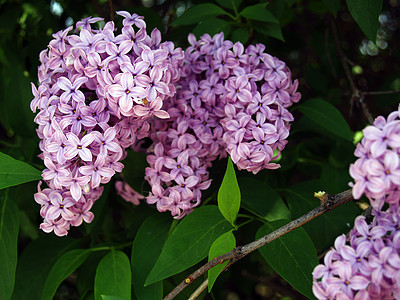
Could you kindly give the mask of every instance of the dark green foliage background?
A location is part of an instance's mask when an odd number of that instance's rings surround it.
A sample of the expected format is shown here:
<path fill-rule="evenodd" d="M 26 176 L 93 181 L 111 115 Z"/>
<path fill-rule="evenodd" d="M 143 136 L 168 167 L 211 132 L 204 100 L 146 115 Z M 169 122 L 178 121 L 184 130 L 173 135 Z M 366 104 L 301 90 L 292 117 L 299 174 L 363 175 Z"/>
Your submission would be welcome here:
<path fill-rule="evenodd" d="M 122 299 L 131 293 L 133 299 L 159 299 L 199 266 L 196 262 L 205 263 L 211 243 L 218 236 L 232 229 L 238 246 L 252 241 L 259 235 L 320 205 L 313 193 L 320 190 L 335 194 L 349 188 L 349 165 L 355 161 L 353 136 L 368 124 L 360 102 L 352 100 L 352 90 L 344 72 L 332 34 L 331 23 L 338 29 L 342 49 L 350 62 L 351 75 L 360 91 L 400 90 L 400 23 L 400 1 L 325 0 L 317 1 L 296 0 L 246 1 L 237 0 L 181 1 L 114 1 L 98 0 L 88 1 L 0 0 L 0 153 L 0 299 L 49 299 L 54 295 L 54 299 L 98 299 L 100 291 L 114 293 L 109 299 Z M 112 10 L 124 10 L 144 15 L 149 30 L 156 27 L 162 31 L 164 40 L 170 40 L 185 49 L 187 34 L 193 31 L 198 37 L 204 33 L 214 34 L 223 30 L 227 38 L 248 44 L 265 43 L 267 52 L 286 62 L 299 82 L 302 100 L 291 109 L 294 116 L 289 142 L 280 159 L 281 169 L 265 170 L 256 175 L 236 170 L 241 196 L 240 209 L 237 215 L 238 199 L 234 202 L 235 209 L 229 210 L 230 202 L 217 203 L 218 191 L 224 176 L 227 160 L 218 161 L 210 171 L 213 184 L 202 196 L 207 208 L 201 208 L 199 214 L 177 221 L 144 203 L 134 206 L 117 196 L 112 182 L 107 185 L 103 195 L 93 207 L 94 222 L 70 230 L 68 237 L 59 238 L 39 231 L 39 206 L 33 200 L 43 163 L 37 156 L 39 152 L 33 114 L 28 107 L 32 98 L 30 82 L 37 84 L 38 56 L 52 38 L 51 34 L 65 28 L 68 23 L 89 16 L 100 16 L 109 21 L 113 17 Z M 290 262 L 280 259 L 269 266 L 268 255 L 278 255 L 272 247 L 260 252 L 254 252 L 220 275 L 209 294 L 205 292 L 201 297 L 208 299 L 224 299 L 233 294 L 242 299 L 305 299 L 291 284 L 310 298 L 311 289 L 309 281 L 293 283 L 281 270 L 291 270 Z M 302 263 L 308 267 L 315 265 L 316 258 L 329 248 L 337 235 L 348 232 L 356 215 L 362 212 L 356 203 L 349 203 L 312 221 L 301 229 L 301 236 L 308 235 L 310 239 L 293 238 L 311 252 L 310 259 Z M 154 271 L 150 281 L 168 277 L 145 287 L 144 283 L 161 254 L 160 266 L 173 255 L 169 249 L 186 249 L 190 235 L 198 248 L 188 256 L 176 260 L 191 264 L 173 267 L 184 271 L 178 274 L 160 269 Z M 125 163 L 124 176 L 138 191 L 147 194 L 149 187 L 142 177 L 146 164 L 144 156 L 130 151 Z M 387 114 L 396 109 L 399 103 L 399 94 L 366 95 L 363 100 L 373 117 Z M 132 281 L 125 276 L 113 286 L 106 272 L 122 275 L 132 270 Z M 178 299 L 187 299 L 200 281 L 182 292 Z M 163 246 L 168 237 L 173 237 L 175 245 Z M 205 228 L 184 227 L 197 221 Z M 53 11 L 55 2 L 63 8 L 58 14 Z M 236 186 L 231 173 L 229 186 Z M 232 226 L 221 215 L 229 215 Z M 224 224 L 217 230 L 211 229 L 216 224 Z M 207 211 L 212 211 L 212 219 L 207 219 Z M 203 236 L 197 240 L 196 229 Z M 212 230 L 212 240 L 205 238 Z M 118 27 L 122 20 L 115 16 Z"/>

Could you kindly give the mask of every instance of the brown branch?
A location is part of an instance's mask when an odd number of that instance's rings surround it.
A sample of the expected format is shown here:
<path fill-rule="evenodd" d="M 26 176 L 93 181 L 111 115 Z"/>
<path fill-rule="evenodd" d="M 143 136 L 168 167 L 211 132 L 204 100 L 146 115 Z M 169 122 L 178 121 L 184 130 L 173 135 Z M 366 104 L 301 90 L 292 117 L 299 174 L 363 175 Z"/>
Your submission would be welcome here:
<path fill-rule="evenodd" d="M 337 30 L 332 16 L 329 17 L 329 18 L 335 44 L 342 66 L 344 70 L 352 91 L 351 101 L 350 105 L 351 105 L 350 113 L 353 109 L 355 101 L 359 103 L 362 109 L 364 115 L 367 120 L 372 124 L 374 120 L 369 110 L 367 105 L 364 100 L 364 95 L 358 88 L 355 83 L 350 69 L 348 64 L 352 64 L 347 58 L 344 53 L 342 49 L 341 44 Z"/>
<path fill-rule="evenodd" d="M 196 290 L 188 299 L 188 300 L 192 300 L 197 299 L 198 295 L 199 297 L 201 293 L 207 288 L 208 284 L 208 278 L 203 281 L 203 282 Z"/>
<path fill-rule="evenodd" d="M 379 91 L 365 92 L 361 92 L 362 95 L 382 95 L 393 94 L 400 93 L 400 90 L 388 90 L 386 91 Z"/>
<path fill-rule="evenodd" d="M 330 54 L 329 47 L 329 27 L 326 27 L 325 32 L 325 50 L 329 65 L 330 66 L 333 77 L 336 78 L 337 76 L 337 74 L 335 68 L 333 64 L 332 58 Z"/>
<path fill-rule="evenodd" d="M 113 4 L 113 0 L 109 0 L 109 13 L 110 21 L 114 21 L 114 13 Z"/>
<path fill-rule="evenodd" d="M 314 196 L 321 200 L 321 205 L 269 234 L 266 235 L 255 241 L 243 246 L 236 247 L 231 251 L 215 258 L 202 266 L 191 274 L 170 292 L 164 299 L 165 300 L 173 299 L 184 289 L 190 284 L 210 269 L 215 266 L 229 260 L 229 262 L 225 268 L 226 269 L 231 265 L 244 257 L 248 254 L 271 242 L 289 232 L 301 226 L 319 216 L 341 205 L 354 199 L 351 190 L 348 190 L 335 195 L 331 195 L 324 193 L 316 193 Z"/>

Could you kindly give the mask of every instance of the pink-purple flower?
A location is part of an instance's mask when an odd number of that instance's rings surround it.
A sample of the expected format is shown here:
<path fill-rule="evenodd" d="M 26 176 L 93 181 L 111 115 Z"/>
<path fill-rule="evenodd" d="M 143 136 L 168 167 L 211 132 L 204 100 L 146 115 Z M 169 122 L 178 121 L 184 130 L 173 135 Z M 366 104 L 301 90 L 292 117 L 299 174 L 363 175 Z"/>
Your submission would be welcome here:
<path fill-rule="evenodd" d="M 118 34 L 113 22 L 107 22 L 101 29 L 94 29 L 94 24 L 103 19 L 90 17 L 77 22 L 75 33 L 71 31 L 72 27 L 54 34 L 48 48 L 40 53 L 40 65 L 38 71 L 39 84 L 37 88 L 32 84 L 33 99 L 31 103 L 32 111 L 40 110 L 34 120 L 38 125 L 37 133 L 41 141 L 39 145 L 46 168 L 43 172 L 43 179 L 48 187 L 43 189 L 39 187 L 35 199 L 41 206 L 41 214 L 44 222 L 39 226 L 46 232 L 54 231 L 58 236 L 67 235 L 70 226 L 79 226 L 83 221 L 91 222 L 94 216 L 89 210 L 102 193 L 102 184 L 108 183 L 116 172 L 121 172 L 123 165 L 120 161 L 125 157 L 125 149 L 147 136 L 150 129 L 148 118 L 169 118 L 168 113 L 162 109 L 164 101 L 176 92 L 172 84 L 180 78 L 178 69 L 183 62 L 183 51 L 179 48 L 175 48 L 171 42 L 161 44 L 161 35 L 156 29 L 148 36 L 143 17 L 125 12 L 117 12 L 124 17 L 122 31 Z M 116 185 L 124 191 L 122 195 L 127 196 L 132 194 L 126 186 Z M 145 84 L 139 80 L 138 75 L 148 79 Z M 173 61 L 168 52 L 174 53 Z M 132 25 L 139 27 L 138 31 L 134 30 Z M 136 195 L 135 199 L 144 198 Z"/>

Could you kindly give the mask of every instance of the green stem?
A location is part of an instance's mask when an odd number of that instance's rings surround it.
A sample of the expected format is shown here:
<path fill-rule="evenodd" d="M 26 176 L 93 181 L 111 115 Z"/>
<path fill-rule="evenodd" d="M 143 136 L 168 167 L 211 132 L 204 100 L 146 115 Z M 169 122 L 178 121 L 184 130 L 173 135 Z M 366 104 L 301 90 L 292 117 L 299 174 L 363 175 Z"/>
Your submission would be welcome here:
<path fill-rule="evenodd" d="M 211 196 L 207 198 L 202 204 L 203 207 L 205 205 L 213 199 L 213 196 Z"/>
<path fill-rule="evenodd" d="M 92 251 L 105 251 L 115 249 L 121 249 L 127 247 L 132 246 L 133 242 L 134 241 L 130 242 L 129 242 L 118 245 L 106 246 L 102 246 L 91 248 Z"/>
<path fill-rule="evenodd" d="M 179 222 L 179 220 L 175 219 L 174 219 L 172 223 L 169 231 L 167 236 L 168 238 L 173 231 L 174 231 L 177 226 Z"/>
<path fill-rule="evenodd" d="M 238 225 L 237 224 L 235 230 L 236 228 L 236 230 L 245 225 L 255 220 L 255 219 L 253 216 L 252 218 Z"/>
<path fill-rule="evenodd" d="M 250 215 L 244 214 L 239 214 L 237 215 L 238 219 L 239 217 L 243 218 L 254 219 L 254 217 Z"/>

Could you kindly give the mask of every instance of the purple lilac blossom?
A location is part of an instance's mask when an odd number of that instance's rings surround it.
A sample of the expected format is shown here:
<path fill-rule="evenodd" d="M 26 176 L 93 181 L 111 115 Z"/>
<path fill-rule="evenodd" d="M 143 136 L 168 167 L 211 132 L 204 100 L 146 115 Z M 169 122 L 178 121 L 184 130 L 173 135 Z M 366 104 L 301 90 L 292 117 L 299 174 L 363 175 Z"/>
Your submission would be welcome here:
<path fill-rule="evenodd" d="M 356 183 L 351 183 L 354 198 L 359 199 L 363 194 L 369 199 L 372 209 L 373 220 L 369 225 L 363 215 L 356 218 L 354 225 L 348 236 L 342 235 L 336 239 L 335 246 L 325 255 L 324 264 L 318 265 L 313 272 L 314 281 L 313 288 L 314 295 L 319 299 L 400 299 L 400 162 L 399 158 L 400 152 L 400 105 L 399 109 L 391 113 L 386 120 L 382 115 L 375 119 L 374 124 L 363 129 L 364 136 L 355 151 L 355 156 L 359 158 L 350 167 L 350 174 Z"/>
<path fill-rule="evenodd" d="M 317 266 L 313 272 L 313 293 L 319 299 L 400 299 L 400 233 L 398 229 L 400 225 L 400 211 L 391 206 L 387 211 L 374 211 L 375 217 L 369 225 L 364 216 L 357 217 L 353 228 L 347 237 L 343 234 L 336 239 L 334 247 L 325 255 L 324 263 Z"/>
<path fill-rule="evenodd" d="M 239 168 L 256 173 L 263 169 L 275 169 L 280 165 L 269 162 L 278 157 L 285 146 L 290 127 L 289 122 L 294 119 L 287 108 L 300 100 L 300 93 L 296 92 L 298 82 L 291 79 L 291 73 L 284 63 L 264 52 L 265 46 L 260 44 L 246 48 L 240 43 L 233 43 L 225 39 L 222 32 L 212 37 L 206 33 L 198 41 L 192 33 L 188 37 L 190 45 L 185 52 L 184 64 L 180 80 L 176 84 L 176 95 L 163 105 L 171 119 L 152 119 L 150 137 L 153 141 L 147 159 L 150 166 L 146 170 L 146 178 L 152 187 L 152 191 L 146 199 L 148 203 L 155 203 L 160 211 L 169 210 L 175 218 L 182 218 L 201 203 L 201 191 L 208 188 L 210 183 L 208 168 L 215 159 L 225 157 L 228 153 Z M 151 109 L 136 108 L 137 114 L 144 114 Z"/>
<path fill-rule="evenodd" d="M 364 194 L 370 201 L 374 209 L 380 210 L 385 202 L 392 204 L 398 204 L 399 197 L 395 196 L 399 193 L 400 179 L 400 120 L 399 116 L 400 112 L 400 105 L 399 109 L 391 113 L 386 120 L 382 115 L 376 118 L 373 125 L 367 127 L 363 130 L 364 136 L 355 151 L 355 156 L 359 158 L 350 167 L 350 174 L 353 178 L 355 182 L 352 186 L 353 195 L 355 199 L 358 199 Z"/>
<path fill-rule="evenodd" d="M 125 150 L 139 140 L 149 135 L 149 120 L 153 118 L 169 118 L 168 113 L 162 109 L 164 101 L 175 94 L 174 84 L 180 77 L 180 67 L 183 62 L 183 51 L 169 42 L 161 43 L 161 33 L 156 29 L 148 36 L 143 17 L 125 12 L 116 12 L 124 18 L 122 31 L 118 35 L 113 22 L 107 22 L 102 29 L 94 29 L 95 23 L 104 20 L 100 18 L 87 18 L 77 22 L 75 31 L 70 27 L 53 35 L 54 39 L 49 43 L 48 48 L 40 53 L 40 65 L 38 69 L 38 87 L 32 84 L 33 99 L 30 106 L 33 112 L 39 109 L 34 121 L 38 124 L 37 133 L 41 140 L 39 145 L 46 168 L 42 177 L 48 188 L 41 189 L 39 184 L 38 191 L 34 197 L 36 202 L 41 205 L 40 215 L 44 218 L 40 228 L 46 232 L 54 231 L 57 236 L 67 235 L 70 226 L 79 226 L 83 221 L 90 223 L 94 217 L 90 210 L 95 201 L 100 197 L 102 190 L 101 184 L 107 183 L 116 172 L 121 172 L 123 167 L 121 161 L 125 156 Z M 125 198 L 136 204 L 143 197 L 131 191 L 125 184 L 117 182 L 116 186 L 119 193 Z"/>

